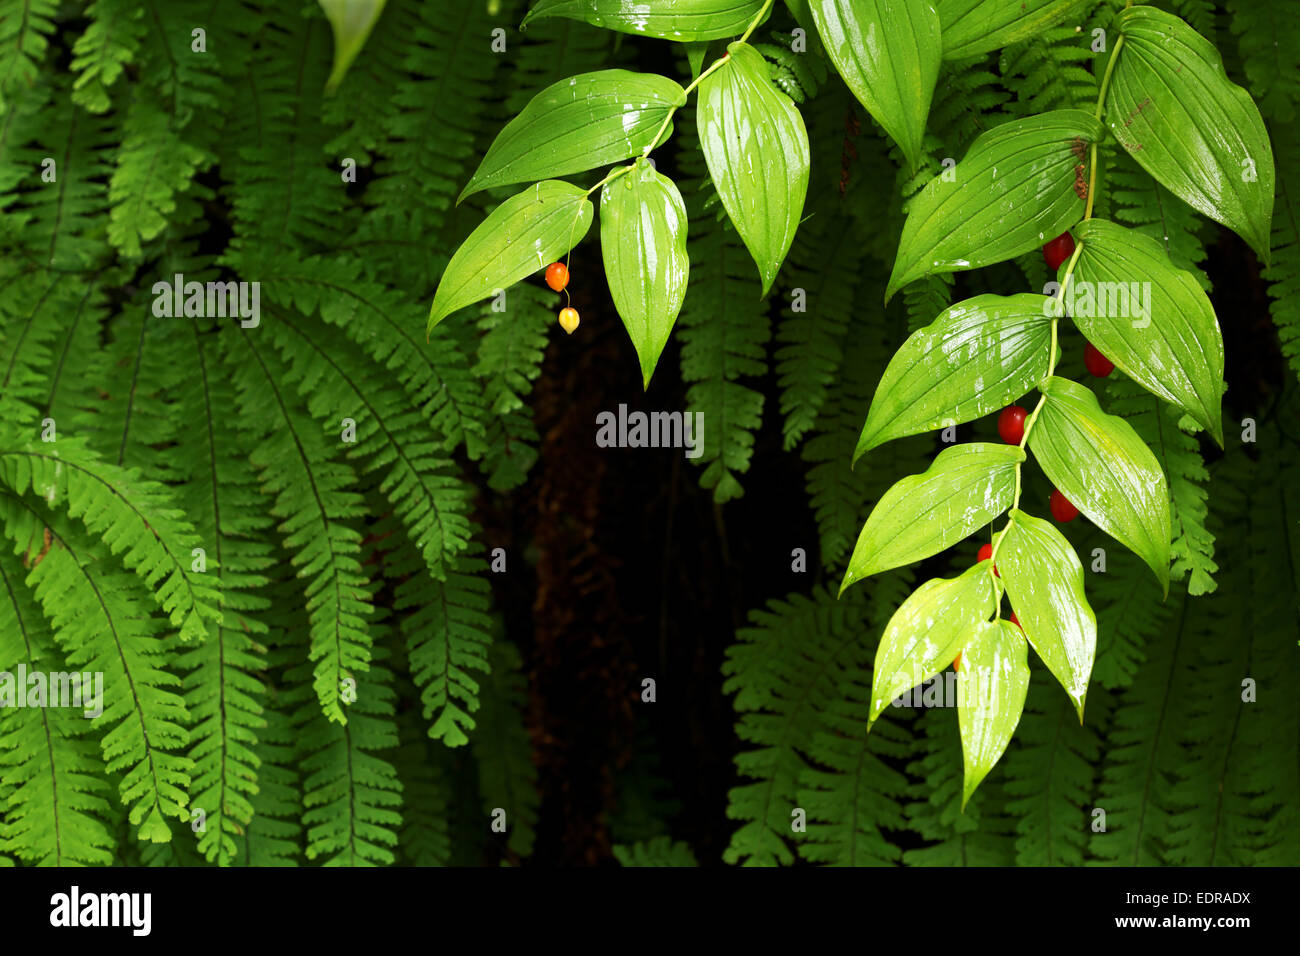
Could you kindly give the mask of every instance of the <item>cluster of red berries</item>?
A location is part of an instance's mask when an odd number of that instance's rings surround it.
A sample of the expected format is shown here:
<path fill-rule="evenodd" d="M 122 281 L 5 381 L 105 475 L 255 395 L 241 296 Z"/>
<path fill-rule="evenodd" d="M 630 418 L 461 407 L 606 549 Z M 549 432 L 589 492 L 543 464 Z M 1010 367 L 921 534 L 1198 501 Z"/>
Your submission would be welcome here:
<path fill-rule="evenodd" d="M 555 262 L 546 268 L 545 279 L 548 286 L 554 291 L 558 292 L 562 291 L 567 287 L 569 280 L 569 271 L 566 265 L 560 262 Z M 559 325 L 570 335 L 579 325 L 579 315 L 577 310 L 571 307 L 565 307 L 558 314 Z"/>

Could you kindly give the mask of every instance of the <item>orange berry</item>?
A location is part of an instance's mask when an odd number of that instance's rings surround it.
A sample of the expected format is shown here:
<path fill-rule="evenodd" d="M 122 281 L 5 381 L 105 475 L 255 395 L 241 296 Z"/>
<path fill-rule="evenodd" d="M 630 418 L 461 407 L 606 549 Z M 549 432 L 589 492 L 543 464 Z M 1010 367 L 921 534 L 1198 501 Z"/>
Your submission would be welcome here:
<path fill-rule="evenodd" d="M 558 317 L 559 323 L 566 333 L 571 334 L 579 326 L 579 314 L 575 308 L 567 307 L 560 311 Z"/>
<path fill-rule="evenodd" d="M 557 292 L 561 291 L 567 287 L 569 280 L 569 272 L 566 266 L 562 263 L 558 262 L 554 262 L 546 269 L 545 278 L 546 282 L 551 289 Z"/>
<path fill-rule="evenodd" d="M 961 656 L 960 651 L 953 662 L 953 667 L 954 671 L 959 671 L 960 669 Z"/>

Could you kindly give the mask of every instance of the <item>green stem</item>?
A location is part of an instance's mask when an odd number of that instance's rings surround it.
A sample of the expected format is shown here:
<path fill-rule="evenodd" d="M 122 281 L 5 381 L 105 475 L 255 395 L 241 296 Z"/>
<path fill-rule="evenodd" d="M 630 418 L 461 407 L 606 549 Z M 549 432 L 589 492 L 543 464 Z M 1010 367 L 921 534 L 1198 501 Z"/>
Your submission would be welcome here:
<path fill-rule="evenodd" d="M 1105 100 L 1113 70 L 1124 41 L 1122 34 L 1114 46 L 1101 81 L 1094 116 L 1099 122 L 1104 114 Z M 1096 193 L 1097 167 L 1097 142 L 1093 141 L 1090 148 L 1090 178 L 1084 220 L 1091 219 Z M 1056 294 L 1059 307 L 1063 314 L 1063 300 L 1084 244 L 1081 239 L 1076 244 Z M 1026 419 L 1019 447 L 1024 451 L 1047 396 L 1042 393 L 1033 410 Z M 1056 363 L 1059 317 L 1052 319 L 1049 349 L 1049 366 L 1044 381 L 1054 375 Z M 1016 465 L 1012 510 L 1018 509 L 1022 489 L 1022 463 Z M 1002 540 L 1011 522 L 1009 518 L 1006 526 L 993 537 L 989 574 L 993 574 L 994 563 Z M 1000 618 L 1000 600 L 997 614 Z"/>

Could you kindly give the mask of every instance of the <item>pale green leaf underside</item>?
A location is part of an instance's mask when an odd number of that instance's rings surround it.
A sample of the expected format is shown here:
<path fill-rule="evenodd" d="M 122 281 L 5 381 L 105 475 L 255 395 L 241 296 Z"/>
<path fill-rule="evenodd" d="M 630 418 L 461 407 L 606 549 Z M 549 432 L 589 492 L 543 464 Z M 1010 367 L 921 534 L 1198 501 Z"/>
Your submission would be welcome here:
<path fill-rule="evenodd" d="M 594 207 L 581 188 L 559 181 L 544 181 L 528 188 L 499 205 L 471 234 L 451 259 L 437 289 L 428 322 L 430 329 L 452 312 L 487 297 L 544 268 L 575 245 L 586 234 L 594 215 Z"/>
<path fill-rule="evenodd" d="M 956 579 L 933 579 L 924 583 L 902 604 L 889 621 L 877 651 L 874 663 L 869 720 L 874 722 L 889 703 L 907 690 L 937 674 L 952 662 L 971 633 L 992 615 L 995 602 L 995 589 L 992 578 L 982 565 L 974 565 Z"/>
<path fill-rule="evenodd" d="M 636 168 L 605 185 L 601 198 L 601 247 L 607 279 L 613 300 L 637 352 L 644 383 L 646 387 L 672 330 L 686 294 L 689 272 L 687 248 L 687 211 L 677 186 L 647 163 L 638 163 Z"/>
<path fill-rule="evenodd" d="M 1027 643 L 1019 628 L 1006 619 L 981 623 L 961 648 L 962 659 L 957 681 L 957 706 L 964 761 L 963 808 L 972 794 L 1003 754 L 1018 724 L 1027 694 L 1030 675 L 1027 660 Z"/>
<path fill-rule="evenodd" d="M 1029 439 L 1029 446 L 1044 472 L 1060 492 L 1097 526 L 1136 553 L 1151 567 L 1166 595 L 1169 582 L 1171 522 L 1169 486 L 1158 461 L 1126 420 L 1102 411 L 1093 392 L 1080 384 L 1054 376 L 1040 386 L 1046 398 Z"/>
<path fill-rule="evenodd" d="M 891 360 L 876 390 L 853 460 L 888 440 L 970 421 L 1002 407 L 1023 395 L 1048 374 L 1052 319 L 1045 312 L 1044 296 L 1025 293 L 1011 296 L 981 295 L 953 305 L 928 326 L 910 335 Z"/>
<path fill-rule="evenodd" d="M 932 179 L 910 205 L 885 298 L 921 276 L 978 268 L 1009 259 L 1040 247 L 1083 217 L 1084 202 L 1075 191 L 1076 166 L 1082 163 L 1080 144 L 1086 146 L 1101 135 L 1101 126 L 1092 115 L 1080 110 L 1057 110 L 1020 120 L 1013 120 L 980 135 L 960 162 L 951 170 Z"/>
<path fill-rule="evenodd" d="M 1025 453 L 1017 446 L 989 443 L 970 443 L 944 449 L 924 473 L 903 478 L 884 494 L 872 512 L 860 534 L 840 590 L 865 577 L 927 558 L 958 542 L 999 515 L 1011 505 L 1014 493 L 1016 466 L 1025 460 Z"/>
<path fill-rule="evenodd" d="M 525 29 L 532 20 L 550 17 L 565 17 L 619 32 L 684 42 L 718 39 L 741 35 L 763 7 L 763 0 L 675 0 L 669 3 L 628 2 L 624 0 L 537 0 L 520 26 Z"/>
<path fill-rule="evenodd" d="M 588 73 L 562 80 L 544 89 L 501 131 L 458 200 L 491 187 L 563 177 L 618 162 L 644 152 L 672 110 L 686 101 L 681 86 L 667 77 L 615 69 Z"/>
<path fill-rule="evenodd" d="M 1075 324 L 1090 342 L 1126 374 L 1155 395 L 1184 409 L 1222 445 L 1221 400 L 1224 389 L 1224 347 L 1212 304 L 1191 273 L 1174 267 L 1157 240 L 1106 220 L 1087 220 L 1074 231 L 1083 245 L 1069 290 L 1074 307 L 1068 310 Z"/>
<path fill-rule="evenodd" d="M 810 11 L 828 56 L 854 95 L 902 149 L 910 165 L 915 166 L 920 155 L 925 128 L 942 55 L 939 16 L 931 4 L 922 0 L 809 0 Z"/>
<path fill-rule="evenodd" d="M 734 43 L 728 47 L 730 62 L 700 83 L 697 128 L 710 175 L 730 219 L 757 264 L 766 295 L 793 240 L 802 213 L 809 180 L 810 148 L 804 121 L 792 102 L 771 84 L 765 59 L 748 44 Z"/>
<path fill-rule="evenodd" d="M 352 63 L 360 52 L 383 11 L 386 0 L 317 0 L 331 25 L 334 39 L 334 56 L 332 69 L 326 85 L 327 91 L 332 91 L 338 87 Z"/>
<path fill-rule="evenodd" d="M 1096 620 L 1085 596 L 1083 568 L 1071 545 L 1054 525 L 1016 509 L 1011 512 L 1010 520 L 997 545 L 996 564 L 1012 606 L 1026 638 L 1067 693 L 1082 720 L 1087 690 L 1096 650 Z"/>
<path fill-rule="evenodd" d="M 943 31 L 943 53 L 945 60 L 977 56 L 1018 42 L 1057 24 L 1085 4 L 1084 0 L 966 0 L 936 0 Z"/>
<path fill-rule="evenodd" d="M 1197 210 L 1238 232 L 1268 264 L 1275 180 L 1272 150 L 1260 112 L 1247 92 L 1229 80 L 1217 49 L 1178 17 L 1145 5 L 1125 10 L 1118 20 L 1124 37 L 1106 100 L 1107 123 L 1123 148 L 1162 185 Z"/>

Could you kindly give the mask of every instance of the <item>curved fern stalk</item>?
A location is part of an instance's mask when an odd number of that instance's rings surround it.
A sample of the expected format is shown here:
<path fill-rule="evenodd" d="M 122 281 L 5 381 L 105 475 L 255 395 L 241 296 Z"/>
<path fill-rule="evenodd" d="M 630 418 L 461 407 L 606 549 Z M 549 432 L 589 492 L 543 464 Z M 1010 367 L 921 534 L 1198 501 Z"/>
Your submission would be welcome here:
<path fill-rule="evenodd" d="M 469 532 L 467 489 L 453 471 L 453 465 L 428 438 L 421 413 L 407 409 L 389 389 L 387 381 L 363 359 L 359 361 L 342 334 L 331 328 L 307 329 L 290 316 L 278 314 L 268 330 L 315 418 L 342 429 L 350 422 L 349 457 L 357 462 L 360 471 L 383 471 L 379 487 L 424 559 L 430 575 L 439 580 L 445 577 L 447 563 L 467 547 Z"/>
<path fill-rule="evenodd" d="M 109 865 L 115 843 L 103 821 L 110 816 L 105 766 L 93 741 L 86 739 L 89 723 L 81 713 L 56 706 L 0 708 L 0 775 L 5 778 L 8 790 L 1 803 L 0 852 L 10 853 L 22 861 L 39 865 Z M 6 550 L 0 551 L 0 659 L 7 670 L 24 661 L 29 671 L 64 671 L 62 656 L 56 652 L 48 626 L 24 581 L 26 572 L 18 558 Z M 27 689 L 18 685 L 14 693 L 26 696 Z"/>
<path fill-rule="evenodd" d="M 125 771 L 118 788 L 141 841 L 166 842 L 172 836 L 165 817 L 185 819 L 190 761 L 176 752 L 187 744 L 185 725 L 188 718 L 181 698 L 167 689 L 180 683 L 169 671 L 173 657 L 135 577 L 111 569 L 89 548 L 84 549 L 62 530 L 62 518 L 31 502 L 5 494 L 0 497 L 0 523 L 16 554 L 40 548 L 45 528 L 50 532 L 50 547 L 27 577 L 70 667 L 103 675 L 103 710 L 91 726 L 104 734 L 99 743 L 110 773 Z"/>
<path fill-rule="evenodd" d="M 406 298 L 362 277 L 361 261 L 349 257 L 300 258 L 288 253 L 265 258 L 235 251 L 222 260 L 241 274 L 258 276 L 265 302 L 293 309 L 304 315 L 318 315 L 325 323 L 337 327 L 401 384 L 412 404 L 420 409 L 434 431 L 443 437 L 445 451 L 463 444 L 471 460 L 483 456 L 486 421 L 481 387 L 471 372 L 464 353 L 440 326 L 425 340 L 418 338 L 425 311 Z"/>
<path fill-rule="evenodd" d="M 369 667 L 371 642 L 366 622 L 373 612 L 368 582 L 359 561 L 361 534 L 349 523 L 365 514 L 352 469 L 335 461 L 318 424 L 304 417 L 281 384 L 285 372 L 271 348 L 256 341 L 258 335 L 236 328 L 226 332 L 226 359 L 236 385 L 241 426 L 257 444 L 249 458 L 259 473 L 264 491 L 275 498 L 271 509 L 297 572 L 307 580 L 306 595 L 310 634 L 310 659 L 315 662 L 313 685 L 322 711 L 331 721 L 347 722 L 340 700 L 342 682 Z"/>
<path fill-rule="evenodd" d="M 252 799 L 261 787 L 258 748 L 267 724 L 263 711 L 264 634 L 268 630 L 260 615 L 270 605 L 263 593 L 274 561 L 268 538 L 272 522 L 248 472 L 242 430 L 230 428 L 226 420 L 234 403 L 234 391 L 220 364 L 216 339 L 203 328 L 204 320 L 177 318 L 185 323 L 184 334 L 173 338 L 189 357 L 189 373 L 176 389 L 178 414 L 189 426 L 179 430 L 170 454 L 183 470 L 184 505 L 216 567 L 213 573 L 221 584 L 223 619 L 204 644 L 182 654 L 177 663 L 184 672 L 185 699 L 192 718 L 190 757 L 194 763 L 191 806 L 206 817 L 196 848 L 210 862 L 228 866 L 238 861 L 242 836 L 255 814 Z"/>
<path fill-rule="evenodd" d="M 101 460 L 78 438 L 66 437 L 47 443 L 23 438 L 10 427 L 0 433 L 0 482 L 17 495 L 36 494 L 50 506 L 81 520 L 90 533 L 104 541 L 116 556 L 148 586 L 155 601 L 165 611 L 183 642 L 202 639 L 208 627 L 221 619 L 216 586 L 190 568 L 190 554 L 197 543 L 192 530 L 164 487 L 141 477 L 134 469 L 118 467 Z"/>

